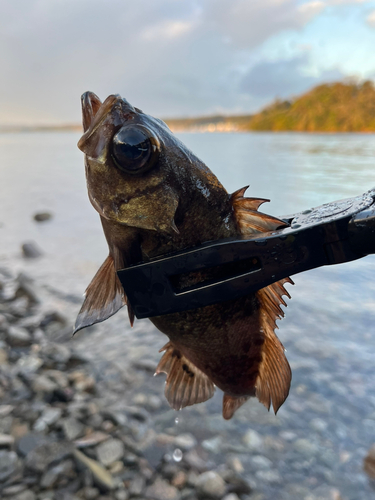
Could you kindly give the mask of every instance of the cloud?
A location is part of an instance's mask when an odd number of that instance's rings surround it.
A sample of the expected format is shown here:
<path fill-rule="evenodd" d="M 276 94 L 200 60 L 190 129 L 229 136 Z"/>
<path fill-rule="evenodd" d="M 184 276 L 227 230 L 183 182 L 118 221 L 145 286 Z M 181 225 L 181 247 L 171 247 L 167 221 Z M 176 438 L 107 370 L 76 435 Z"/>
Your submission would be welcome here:
<path fill-rule="evenodd" d="M 243 78 L 240 86 L 241 90 L 255 97 L 271 99 L 276 96 L 282 98 L 290 97 L 303 92 L 307 90 L 311 87 L 321 82 L 333 81 L 343 79 L 343 74 L 337 69 L 323 71 L 318 77 L 307 75 L 305 69 L 309 61 L 307 54 L 286 60 L 268 61 L 262 62 L 252 67 Z"/>
<path fill-rule="evenodd" d="M 79 96 L 83 91 L 92 90 L 103 98 L 112 93 L 120 93 L 137 106 L 152 114 L 166 116 L 203 114 L 219 111 L 238 112 L 256 109 L 262 101 L 249 77 L 261 80 L 260 71 L 271 71 L 270 62 L 259 66 L 257 77 L 255 69 L 248 69 L 260 56 L 261 47 L 285 33 L 300 33 L 324 12 L 325 5 L 330 1 L 269 0 L 130 0 L 15 0 L 0 3 L 0 63 L 2 70 L 0 82 L 0 122 L 74 122 L 80 120 Z M 289 63 L 287 59 L 273 65 L 273 73 L 279 80 L 283 92 L 290 94 L 308 84 L 308 78 L 302 71 L 302 62 Z M 269 95 L 281 94 L 276 81 L 270 85 Z M 296 75 L 297 83 L 285 76 L 289 72 Z M 285 64 L 284 77 L 280 75 Z"/>
<path fill-rule="evenodd" d="M 375 11 L 374 9 L 367 17 L 367 22 L 370 26 L 375 28 Z"/>

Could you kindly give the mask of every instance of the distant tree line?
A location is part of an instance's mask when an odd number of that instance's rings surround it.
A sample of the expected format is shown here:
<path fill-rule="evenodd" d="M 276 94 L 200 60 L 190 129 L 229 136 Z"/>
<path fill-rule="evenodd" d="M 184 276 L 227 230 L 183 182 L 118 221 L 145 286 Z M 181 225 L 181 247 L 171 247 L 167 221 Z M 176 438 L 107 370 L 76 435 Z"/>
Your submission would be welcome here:
<path fill-rule="evenodd" d="M 273 131 L 329 132 L 375 132 L 375 87 L 373 81 L 366 81 L 361 83 L 347 82 L 339 82 L 319 85 L 301 96 L 288 100 L 277 100 L 257 114 L 236 116 L 219 116 L 199 118 L 179 119 L 166 120 L 173 130 L 206 130 Z M 220 129 L 219 124 L 226 125 Z"/>

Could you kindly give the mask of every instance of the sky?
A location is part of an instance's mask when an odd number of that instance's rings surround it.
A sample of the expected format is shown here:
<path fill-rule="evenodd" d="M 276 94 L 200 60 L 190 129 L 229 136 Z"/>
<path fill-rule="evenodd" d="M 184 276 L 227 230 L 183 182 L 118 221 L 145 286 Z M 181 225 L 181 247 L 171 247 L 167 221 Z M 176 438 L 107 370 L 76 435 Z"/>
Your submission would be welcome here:
<path fill-rule="evenodd" d="M 230 114 L 254 113 L 276 98 L 291 98 L 320 83 L 348 79 L 375 79 L 375 0 L 0 0 L 0 125 L 80 123 L 80 95 L 89 89 L 103 100 L 111 93 L 119 93 L 135 106 L 152 115 L 161 117 L 200 116 L 219 113 Z"/>

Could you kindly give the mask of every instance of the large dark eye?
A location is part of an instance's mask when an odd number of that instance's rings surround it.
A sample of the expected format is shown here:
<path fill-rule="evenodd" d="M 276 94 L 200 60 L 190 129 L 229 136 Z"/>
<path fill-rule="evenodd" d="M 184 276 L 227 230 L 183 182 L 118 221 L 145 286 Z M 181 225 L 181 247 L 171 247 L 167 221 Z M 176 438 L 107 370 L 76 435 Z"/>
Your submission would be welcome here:
<path fill-rule="evenodd" d="M 117 167 L 129 173 L 141 173 L 151 168 L 157 158 L 159 150 L 159 144 L 157 139 L 150 134 L 147 130 L 140 126 L 128 125 L 120 129 L 113 138 L 112 147 L 112 156 Z"/>

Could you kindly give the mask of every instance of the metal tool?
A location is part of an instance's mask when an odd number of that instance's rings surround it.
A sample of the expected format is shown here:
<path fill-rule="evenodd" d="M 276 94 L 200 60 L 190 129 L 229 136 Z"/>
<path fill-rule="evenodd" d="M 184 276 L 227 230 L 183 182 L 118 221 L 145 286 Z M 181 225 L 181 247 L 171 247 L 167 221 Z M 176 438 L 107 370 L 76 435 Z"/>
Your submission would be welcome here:
<path fill-rule="evenodd" d="M 262 234 L 252 238 L 236 238 L 211 242 L 118 271 L 118 275 L 137 319 L 168 314 L 205 306 L 242 296 L 256 291 L 280 279 L 322 266 L 347 262 L 375 253 L 375 188 L 360 196 L 327 204 L 289 216 L 279 218 L 290 224 L 286 228 Z M 178 289 L 174 284 L 179 275 L 213 268 L 220 269 L 219 276 L 214 279 L 200 282 L 186 289 Z"/>

